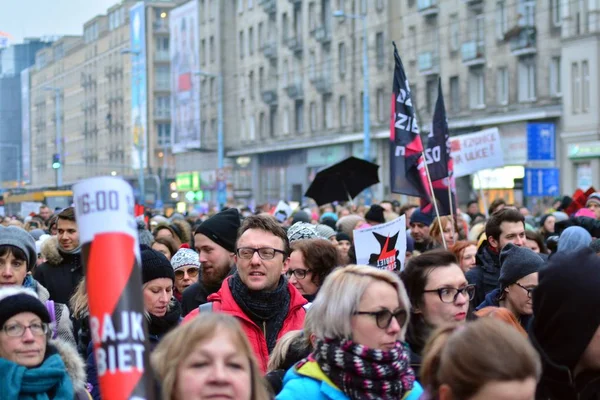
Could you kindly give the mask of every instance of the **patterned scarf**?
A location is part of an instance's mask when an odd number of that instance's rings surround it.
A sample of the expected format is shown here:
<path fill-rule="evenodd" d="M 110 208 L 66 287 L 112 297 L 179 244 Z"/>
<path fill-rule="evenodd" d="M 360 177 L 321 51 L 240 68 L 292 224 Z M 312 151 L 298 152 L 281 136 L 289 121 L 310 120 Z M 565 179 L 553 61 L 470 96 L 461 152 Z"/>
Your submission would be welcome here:
<path fill-rule="evenodd" d="M 346 339 L 327 339 L 318 341 L 315 350 L 312 355 L 322 370 L 333 383 L 350 398 L 358 400 L 377 399 L 401 399 L 412 388 L 416 377 L 411 367 L 407 349 L 398 341 L 393 349 L 388 351 L 373 349 L 367 347 Z"/>

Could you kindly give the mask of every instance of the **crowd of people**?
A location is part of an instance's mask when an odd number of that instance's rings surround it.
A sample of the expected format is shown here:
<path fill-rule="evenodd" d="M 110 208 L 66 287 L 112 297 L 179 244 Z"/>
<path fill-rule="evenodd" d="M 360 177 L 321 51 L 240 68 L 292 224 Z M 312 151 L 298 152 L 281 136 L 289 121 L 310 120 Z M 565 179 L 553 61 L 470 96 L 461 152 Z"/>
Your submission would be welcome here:
<path fill-rule="evenodd" d="M 144 309 L 157 397 L 170 400 L 223 398 L 260 400 L 275 399 L 415 399 L 466 400 L 493 399 L 585 400 L 600 399 L 600 266 L 600 193 L 593 193 L 581 209 L 566 215 L 569 199 L 561 197 L 545 215 L 532 216 L 528 210 L 496 199 L 483 215 L 479 202 L 473 201 L 453 215 L 436 218 L 414 205 L 387 201 L 364 208 L 337 204 L 299 208 L 290 215 L 278 215 L 267 206 L 252 210 L 232 207 L 209 215 L 142 215 L 137 218 Z M 76 215 L 72 207 L 53 213 L 45 206 L 28 218 L 3 218 L 0 232 L 0 398 L 102 399 L 89 320 L 86 276 Z M 354 231 L 393 221 L 403 214 L 406 219 L 406 255 L 400 269 L 391 271 L 357 263 Z"/>

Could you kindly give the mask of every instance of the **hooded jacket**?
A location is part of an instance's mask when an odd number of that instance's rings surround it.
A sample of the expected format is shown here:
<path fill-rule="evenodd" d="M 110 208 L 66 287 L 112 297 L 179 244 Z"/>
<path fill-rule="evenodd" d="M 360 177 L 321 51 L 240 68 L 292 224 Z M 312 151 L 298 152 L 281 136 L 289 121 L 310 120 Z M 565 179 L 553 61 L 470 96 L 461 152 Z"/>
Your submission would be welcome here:
<path fill-rule="evenodd" d="M 53 346 L 59 354 L 65 365 L 68 374 L 72 381 L 75 394 L 75 400 L 92 399 L 87 389 L 87 379 L 85 362 L 78 353 L 77 349 L 70 344 L 62 340 L 58 339 L 49 341 L 49 346 Z"/>
<path fill-rule="evenodd" d="M 65 253 L 59 249 L 57 237 L 52 237 L 44 242 L 41 248 L 41 254 L 47 261 L 35 269 L 34 278 L 44 286 L 48 291 L 50 295 L 50 299 L 63 304 L 68 304 L 71 297 L 75 291 L 77 286 L 84 275 L 81 260 L 80 254 L 69 254 Z"/>
<path fill-rule="evenodd" d="M 477 261 L 477 265 L 465 274 L 468 283 L 476 285 L 476 290 L 471 304 L 473 308 L 477 307 L 484 301 L 487 294 L 497 288 L 500 274 L 501 267 L 499 259 L 499 254 L 493 251 L 489 246 L 488 241 L 483 241 L 476 254 Z"/>
<path fill-rule="evenodd" d="M 269 358 L 269 353 L 266 339 L 263 330 L 245 314 L 235 300 L 231 291 L 228 282 L 231 276 L 225 279 L 218 292 L 213 294 L 208 297 L 208 301 L 213 303 L 213 311 L 226 313 L 235 317 L 240 323 L 253 349 L 263 375 L 266 371 Z M 290 303 L 287 315 L 277 336 L 279 339 L 289 331 L 303 329 L 305 314 L 304 306 L 307 302 L 294 286 L 289 283 L 287 284 L 290 294 Z M 199 309 L 197 308 L 185 316 L 184 323 L 192 319 L 200 313 Z"/>

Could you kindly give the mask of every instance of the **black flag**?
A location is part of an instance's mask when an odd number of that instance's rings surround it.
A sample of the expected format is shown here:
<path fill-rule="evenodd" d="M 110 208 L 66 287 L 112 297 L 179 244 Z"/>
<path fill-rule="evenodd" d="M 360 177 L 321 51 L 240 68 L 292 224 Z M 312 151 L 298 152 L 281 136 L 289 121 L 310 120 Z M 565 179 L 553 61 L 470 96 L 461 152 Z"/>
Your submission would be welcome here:
<path fill-rule="evenodd" d="M 392 192 L 421 197 L 427 197 L 426 186 L 426 178 L 422 159 L 423 147 L 419 132 L 419 128 L 412 100 L 412 93 L 398 52 L 395 43 L 393 43 L 394 49 L 395 68 L 393 80 L 393 92 L 391 104 L 390 133 L 390 174 L 391 182 L 390 187 Z"/>

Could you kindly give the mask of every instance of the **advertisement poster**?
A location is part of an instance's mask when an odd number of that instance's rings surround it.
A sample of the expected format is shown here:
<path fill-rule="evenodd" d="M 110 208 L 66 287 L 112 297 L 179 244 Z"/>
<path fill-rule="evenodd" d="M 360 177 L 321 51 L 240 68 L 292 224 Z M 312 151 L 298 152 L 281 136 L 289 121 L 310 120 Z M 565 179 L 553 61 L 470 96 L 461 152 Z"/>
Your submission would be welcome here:
<path fill-rule="evenodd" d="M 146 28 L 145 7 L 144 2 L 137 2 L 130 10 L 130 43 L 132 52 L 134 53 L 130 54 L 131 60 L 131 105 L 132 149 L 132 169 L 147 168 L 147 136 L 148 132 L 147 115 L 147 86 L 146 43 Z"/>
<path fill-rule="evenodd" d="M 403 215 L 398 218 L 390 222 L 363 229 L 353 231 L 357 260 L 357 264 L 368 265 L 378 268 L 397 272 L 403 270 L 405 266 L 406 248 L 406 227 L 405 216 Z"/>
<path fill-rule="evenodd" d="M 170 13 L 170 47 L 171 69 L 171 106 L 172 128 L 172 148 L 174 153 L 183 152 L 190 149 L 197 149 L 201 147 L 200 117 L 200 76 L 194 73 L 200 71 L 198 28 L 198 1 L 192 0 L 181 6 L 173 9 Z M 211 78 L 206 78 L 205 85 L 209 84 Z"/>

